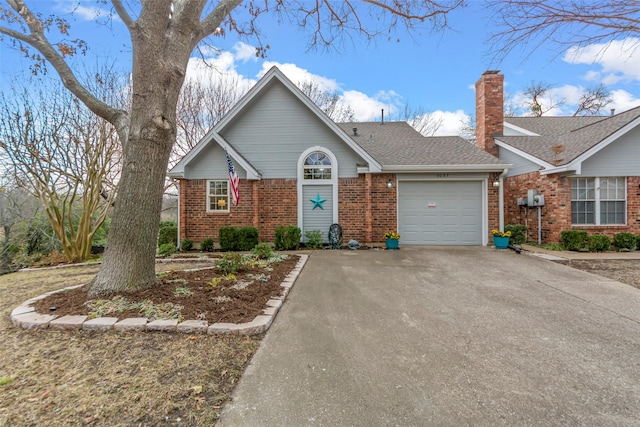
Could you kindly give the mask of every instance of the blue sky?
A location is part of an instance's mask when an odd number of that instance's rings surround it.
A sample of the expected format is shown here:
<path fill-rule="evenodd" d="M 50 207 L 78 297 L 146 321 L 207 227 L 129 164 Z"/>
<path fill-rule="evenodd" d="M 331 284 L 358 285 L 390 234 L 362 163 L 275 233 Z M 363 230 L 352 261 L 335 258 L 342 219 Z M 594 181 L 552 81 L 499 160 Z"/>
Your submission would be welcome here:
<path fill-rule="evenodd" d="M 380 120 L 380 109 L 384 107 L 386 116 L 407 104 L 425 109 L 444 118 L 438 134 L 457 134 L 462 119 L 475 115 L 474 83 L 486 69 L 500 69 L 505 76 L 505 88 L 512 103 L 519 104 L 522 100 L 522 92 L 533 81 L 540 81 L 555 87 L 550 96 L 554 103 L 564 99 L 565 104 L 547 115 L 572 114 L 576 100 L 584 88 L 604 83 L 611 92 L 613 103 L 608 107 L 620 112 L 640 105 L 640 51 L 631 48 L 640 40 L 617 41 L 604 49 L 602 45 L 590 46 L 580 51 L 562 52 L 558 46 L 550 45 L 533 52 L 514 51 L 500 62 L 493 62 L 489 44 L 489 19 L 481 1 L 471 0 L 467 8 L 455 11 L 449 17 L 450 30 L 435 34 L 425 31 L 410 36 L 400 31 L 391 41 L 384 39 L 371 42 L 356 36 L 337 51 L 308 51 L 308 34 L 289 24 L 279 24 L 272 16 L 258 22 L 270 49 L 266 59 L 255 59 L 253 46 L 240 42 L 232 33 L 224 38 L 214 38 L 212 42 L 220 51 L 206 51 L 209 62 L 215 65 L 220 73 L 235 76 L 244 88 L 251 85 L 271 66 L 278 65 L 293 82 L 313 80 L 322 88 L 338 92 L 355 111 L 358 121 Z M 86 67 L 91 68 L 96 61 L 116 59 L 126 69 L 130 58 L 127 35 L 121 23 L 115 21 L 110 28 L 95 25 L 97 2 L 82 2 L 69 17 L 74 37 L 86 39 L 91 46 Z M 0 46 L 0 66 L 2 86 L 28 67 L 28 63 L 9 47 L 6 40 Z M 68 13 L 76 1 L 37 2 L 37 7 L 51 13 Z M 188 77 L 194 78 L 203 71 L 195 57 L 189 67 Z"/>

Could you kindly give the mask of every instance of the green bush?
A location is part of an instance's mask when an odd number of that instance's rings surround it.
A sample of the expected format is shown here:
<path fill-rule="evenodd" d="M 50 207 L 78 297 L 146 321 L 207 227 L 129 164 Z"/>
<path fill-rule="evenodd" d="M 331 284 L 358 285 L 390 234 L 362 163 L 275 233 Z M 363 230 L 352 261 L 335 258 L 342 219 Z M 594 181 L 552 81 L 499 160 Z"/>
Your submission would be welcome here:
<path fill-rule="evenodd" d="M 508 224 L 504 226 L 504 231 L 511 231 L 511 235 L 508 241 L 512 244 L 516 244 L 520 245 L 526 242 L 526 234 L 527 228 L 525 225 L 517 224 Z"/>
<path fill-rule="evenodd" d="M 587 240 L 587 246 L 590 252 L 601 252 L 610 250 L 611 242 L 609 236 L 598 234 L 594 234 L 589 236 Z"/>
<path fill-rule="evenodd" d="M 258 230 L 254 227 L 241 227 L 236 232 L 236 241 L 234 250 L 245 251 L 249 251 L 253 249 L 259 242 L 259 234 Z"/>
<path fill-rule="evenodd" d="M 201 251 L 210 252 L 214 251 L 214 240 L 211 238 L 206 238 L 201 242 L 199 246 Z"/>
<path fill-rule="evenodd" d="M 158 245 L 159 247 L 165 244 L 172 243 L 174 247 L 177 247 L 178 242 L 177 239 L 177 224 L 173 221 L 163 221 L 160 223 L 160 227 L 158 239 Z"/>
<path fill-rule="evenodd" d="M 586 247 L 587 243 L 588 236 L 586 231 L 582 230 L 562 230 L 561 233 L 561 238 L 562 244 L 566 250 L 577 251 Z"/>
<path fill-rule="evenodd" d="M 273 251 L 271 247 L 268 243 L 264 242 L 257 244 L 252 250 L 252 253 L 256 258 L 261 259 L 268 259 L 273 255 Z"/>
<path fill-rule="evenodd" d="M 318 249 L 322 247 L 322 232 L 319 230 L 311 230 L 313 231 L 309 231 L 305 232 L 306 242 L 306 246 L 309 248 L 314 249 Z"/>
<path fill-rule="evenodd" d="M 221 274 L 225 275 L 234 274 L 244 268 L 245 262 L 245 258 L 240 254 L 235 252 L 231 252 L 223 255 L 224 256 L 215 263 L 216 267 L 220 270 Z"/>
<path fill-rule="evenodd" d="M 636 237 L 631 233 L 622 232 L 616 233 L 613 237 L 613 245 L 619 249 L 627 249 L 632 250 L 637 246 Z"/>
<path fill-rule="evenodd" d="M 236 228 L 229 226 L 225 226 L 220 228 L 218 234 L 220 247 L 222 251 L 231 251 L 236 250 Z"/>
<path fill-rule="evenodd" d="M 191 239 L 184 239 L 182 240 L 180 246 L 181 251 L 190 251 L 193 247 L 193 241 L 189 240 Z"/>
<path fill-rule="evenodd" d="M 165 243 L 161 245 L 160 245 L 158 250 L 158 254 L 162 256 L 167 256 L 171 255 L 175 253 L 176 249 L 175 245 L 172 243 Z"/>
<path fill-rule="evenodd" d="M 300 228 L 293 226 L 282 226 L 275 229 L 275 240 L 274 244 L 276 250 L 291 250 L 296 248 L 300 242 L 301 232 Z"/>

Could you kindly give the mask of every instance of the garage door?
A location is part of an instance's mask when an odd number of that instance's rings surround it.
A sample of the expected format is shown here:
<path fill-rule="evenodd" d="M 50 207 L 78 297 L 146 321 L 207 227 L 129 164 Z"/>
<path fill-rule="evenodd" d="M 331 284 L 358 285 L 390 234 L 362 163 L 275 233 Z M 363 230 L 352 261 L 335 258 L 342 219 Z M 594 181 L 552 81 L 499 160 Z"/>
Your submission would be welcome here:
<path fill-rule="evenodd" d="M 402 244 L 427 245 L 482 245 L 482 181 L 418 182 L 402 182 L 398 183 L 398 214 L 399 230 Z"/>

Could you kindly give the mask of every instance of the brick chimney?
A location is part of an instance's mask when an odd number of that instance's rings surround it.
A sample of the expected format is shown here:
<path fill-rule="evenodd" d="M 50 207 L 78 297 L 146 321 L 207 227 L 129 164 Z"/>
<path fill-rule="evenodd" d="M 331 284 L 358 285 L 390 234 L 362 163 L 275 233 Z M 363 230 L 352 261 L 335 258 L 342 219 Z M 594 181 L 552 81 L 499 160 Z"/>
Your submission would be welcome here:
<path fill-rule="evenodd" d="M 498 148 L 494 142 L 494 135 L 502 135 L 504 128 L 504 96 L 503 92 L 504 82 L 504 75 L 499 74 L 499 70 L 487 70 L 476 83 L 476 145 L 494 156 L 498 157 Z"/>

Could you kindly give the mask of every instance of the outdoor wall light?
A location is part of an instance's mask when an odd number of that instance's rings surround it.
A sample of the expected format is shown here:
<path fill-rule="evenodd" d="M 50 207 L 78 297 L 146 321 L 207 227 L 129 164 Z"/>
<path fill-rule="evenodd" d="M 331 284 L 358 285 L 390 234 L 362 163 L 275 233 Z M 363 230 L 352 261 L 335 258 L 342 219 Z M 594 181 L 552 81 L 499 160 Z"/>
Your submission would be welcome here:
<path fill-rule="evenodd" d="M 392 180 L 390 178 L 387 182 L 387 188 L 392 189 L 394 186 L 394 184 Z"/>
<path fill-rule="evenodd" d="M 498 188 L 496 187 L 500 187 L 500 181 L 498 180 L 494 180 L 496 181 L 493 181 L 492 186 Z"/>

